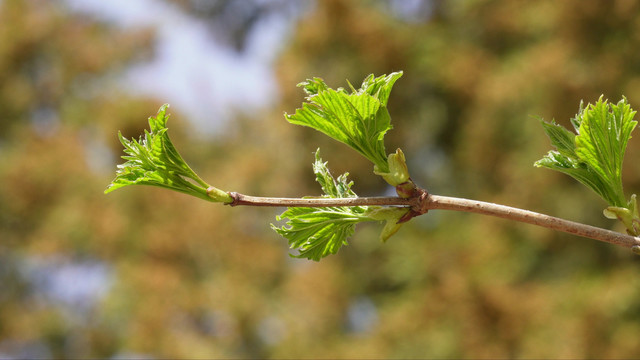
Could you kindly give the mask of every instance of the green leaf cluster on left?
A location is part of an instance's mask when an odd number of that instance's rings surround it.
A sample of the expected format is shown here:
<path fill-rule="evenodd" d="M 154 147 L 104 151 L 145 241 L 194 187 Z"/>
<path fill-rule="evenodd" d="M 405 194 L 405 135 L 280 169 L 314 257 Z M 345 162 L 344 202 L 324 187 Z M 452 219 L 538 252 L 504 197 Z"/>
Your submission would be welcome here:
<path fill-rule="evenodd" d="M 166 125 L 170 115 L 165 112 L 169 106 L 165 104 L 159 110 L 156 116 L 149 118 L 150 131 L 145 130 L 144 138 L 128 140 L 119 133 L 119 138 L 127 155 L 121 157 L 127 161 L 123 164 L 118 165 L 116 177 L 104 192 L 108 193 L 122 187 L 132 185 L 148 185 L 162 187 L 194 196 L 211 202 L 231 202 L 232 198 L 226 192 L 210 186 L 205 182 L 187 165 L 170 140 Z"/>
<path fill-rule="evenodd" d="M 617 218 L 625 224 L 628 233 L 635 236 L 640 235 L 640 219 L 638 213 L 635 193 L 627 201 L 623 192 L 622 177 L 622 165 L 628 141 L 631 137 L 631 133 L 638 123 L 633 120 L 636 113 L 624 98 L 614 105 L 601 97 L 595 104 L 589 104 L 585 107 L 581 104 L 578 114 L 571 121 L 575 134 L 554 122 L 541 122 L 555 149 L 534 164 L 538 167 L 543 167 L 562 172 L 574 178 L 601 196 L 609 205 L 603 213 L 609 218 Z"/>

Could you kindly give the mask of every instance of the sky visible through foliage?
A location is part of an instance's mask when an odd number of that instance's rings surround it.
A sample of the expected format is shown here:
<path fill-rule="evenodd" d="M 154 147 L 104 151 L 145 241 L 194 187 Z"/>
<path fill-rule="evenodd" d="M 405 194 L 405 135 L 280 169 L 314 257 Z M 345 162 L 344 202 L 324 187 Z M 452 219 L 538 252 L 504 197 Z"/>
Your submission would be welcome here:
<path fill-rule="evenodd" d="M 205 22 L 181 11 L 176 4 L 157 0 L 131 1 L 108 1 L 66 0 L 72 10 L 80 14 L 97 18 L 127 29 L 150 27 L 156 32 L 156 53 L 152 60 L 132 65 L 122 80 L 122 87 L 129 87 L 134 93 L 155 96 L 182 108 L 198 128 L 197 132 L 207 131 L 213 133 L 234 116 L 234 112 L 243 111 L 250 112 L 274 103 L 278 95 L 275 78 L 271 68 L 273 62 L 287 38 L 299 11 L 293 6 L 292 14 L 276 14 L 265 18 L 248 34 L 247 47 L 241 53 L 218 41 L 207 28 Z M 303 6 L 296 6 L 301 9 L 310 6 L 310 2 Z"/>
<path fill-rule="evenodd" d="M 157 96 L 181 108 L 195 123 L 187 129 L 196 133 L 204 131 L 223 132 L 222 126 L 238 111 L 255 112 L 276 101 L 277 91 L 271 64 L 286 36 L 286 29 L 294 19 L 281 18 L 267 21 L 261 28 L 255 30 L 250 46 L 244 53 L 238 53 L 214 40 L 202 23 L 179 11 L 176 5 L 161 1 L 130 1 L 112 2 L 67 0 L 67 4 L 72 12 L 97 18 L 127 29 L 133 28 L 152 27 L 159 35 L 155 41 L 160 48 L 152 60 L 131 65 L 118 82 L 118 87 L 135 95 Z M 26 277 L 32 279 L 45 296 L 73 310 L 94 305 L 111 287 L 113 273 L 111 267 L 104 263 L 94 262 L 65 263 L 62 259 L 46 259 L 32 258 L 25 266 Z M 87 160 L 89 165 L 98 162 L 107 163 L 111 171 L 111 160 L 118 154 L 93 148 L 93 156 Z"/>

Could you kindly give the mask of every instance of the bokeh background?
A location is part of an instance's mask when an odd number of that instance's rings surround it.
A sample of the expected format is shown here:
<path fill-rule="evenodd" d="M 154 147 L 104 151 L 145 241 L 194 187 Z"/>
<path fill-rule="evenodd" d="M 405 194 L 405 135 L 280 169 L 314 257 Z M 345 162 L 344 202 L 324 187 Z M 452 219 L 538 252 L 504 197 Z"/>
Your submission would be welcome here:
<path fill-rule="evenodd" d="M 162 103 L 171 103 L 170 135 L 186 159 L 205 180 L 222 189 L 263 196 L 319 195 L 310 167 L 318 146 L 335 175 L 349 171 L 358 195 L 385 195 L 391 190 L 356 153 L 310 129 L 289 125 L 282 115 L 299 107 L 304 97 L 296 83 L 317 75 L 333 86 L 358 85 L 366 75 L 405 70 L 391 96 L 389 105 L 395 129 L 387 135 L 387 151 L 403 147 L 414 180 L 434 193 L 502 203 L 616 230 L 622 229 L 601 215 L 606 204 L 572 179 L 531 165 L 551 148 L 538 121 L 540 117 L 567 125 L 582 100 L 593 102 L 601 95 L 615 102 L 625 95 L 636 110 L 640 107 L 640 1 L 331 0 L 135 0 L 0 0 L 0 357 L 199 358 L 521 358 L 631 358 L 640 356 L 640 259 L 625 249 L 536 227 L 476 215 L 434 211 L 407 224 L 386 245 L 378 242 L 379 224 L 360 226 L 348 247 L 318 263 L 290 258 L 287 243 L 268 228 L 279 209 L 228 208 L 157 188 L 129 187 L 104 196 L 122 152 L 116 133 L 138 138 Z M 640 140 L 630 141 L 624 176 L 627 193 L 640 192 Z"/>

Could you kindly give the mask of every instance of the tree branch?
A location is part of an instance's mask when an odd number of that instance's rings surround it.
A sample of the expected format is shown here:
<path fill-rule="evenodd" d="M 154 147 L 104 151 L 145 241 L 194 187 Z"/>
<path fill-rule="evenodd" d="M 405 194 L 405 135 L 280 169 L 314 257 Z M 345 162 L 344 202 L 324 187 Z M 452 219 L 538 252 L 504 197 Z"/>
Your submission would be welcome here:
<path fill-rule="evenodd" d="M 597 227 L 513 207 L 474 200 L 429 194 L 425 191 L 419 191 L 418 195 L 410 198 L 390 197 L 327 198 L 278 198 L 249 196 L 233 192 L 228 193 L 234 200 L 226 205 L 235 206 L 298 207 L 326 207 L 349 206 L 409 206 L 417 216 L 432 210 L 450 210 L 477 213 L 540 226 L 551 229 L 601 241 L 628 248 L 635 252 L 640 254 L 640 238 Z"/>
<path fill-rule="evenodd" d="M 422 206 L 424 206 L 428 209 L 437 209 L 470 212 L 498 217 L 540 226 L 555 230 L 573 234 L 629 248 L 637 253 L 640 251 L 640 238 L 635 237 L 617 232 L 555 217 L 526 210 L 492 203 L 466 199 L 434 195 L 428 195 Z"/>
<path fill-rule="evenodd" d="M 231 203 L 225 205 L 236 206 L 242 205 L 249 206 L 276 207 L 328 207 L 351 206 L 416 206 L 420 199 L 412 198 L 386 197 L 365 197 L 343 198 L 324 198 L 320 197 L 314 198 L 288 198 L 266 197 L 260 197 L 250 196 L 234 192 L 228 192 L 233 199 Z"/>

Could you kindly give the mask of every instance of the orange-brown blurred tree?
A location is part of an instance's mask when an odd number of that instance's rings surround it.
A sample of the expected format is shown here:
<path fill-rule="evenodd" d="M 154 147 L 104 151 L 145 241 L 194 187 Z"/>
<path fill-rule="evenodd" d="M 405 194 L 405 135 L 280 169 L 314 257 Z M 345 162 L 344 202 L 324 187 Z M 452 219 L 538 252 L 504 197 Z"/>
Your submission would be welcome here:
<path fill-rule="evenodd" d="M 275 216 L 272 210 L 221 207 L 156 189 L 129 189 L 105 198 L 101 193 L 113 174 L 85 160 L 91 145 L 102 142 L 118 155 L 117 129 L 129 137 L 140 135 L 159 103 L 112 92 L 110 77 L 148 46 L 151 33 L 125 33 L 89 19 L 66 15 L 63 8 L 41 1 L 5 0 L 0 3 L 0 154 L 0 280 L 0 353 L 44 343 L 51 357 L 105 357 L 134 353 L 166 357 L 635 357 L 640 351 L 637 340 L 640 294 L 637 280 L 638 261 L 625 251 L 524 225 L 469 215 L 432 212 L 414 221 L 383 247 L 377 241 L 377 227 L 362 227 L 346 250 L 317 264 L 287 259 L 285 242 L 265 226 Z M 282 104 L 253 118 L 240 118 L 213 142 L 199 142 L 179 131 L 187 127 L 177 112 L 171 120 L 172 138 L 202 177 L 223 188 L 258 195 L 294 196 L 320 193 L 309 168 L 317 145 L 335 173 L 350 171 L 360 195 L 377 195 L 387 191 L 383 181 L 370 175 L 371 166 L 344 147 L 311 131 L 286 124 L 281 111 L 293 112 L 303 98 L 295 83 L 312 76 L 324 77 L 328 84 L 345 85 L 344 78 L 357 81 L 368 74 L 405 70 L 388 104 L 395 129 L 389 133 L 389 149 L 402 145 L 417 183 L 435 192 L 499 202 L 603 226 L 611 224 L 600 216 L 603 203 L 570 180 L 531 166 L 550 146 L 534 114 L 563 123 L 576 112 L 579 100 L 593 101 L 602 93 L 612 101 L 625 94 L 636 109 L 640 72 L 632 53 L 640 44 L 636 1 L 553 2 L 431 1 L 423 17 L 403 18 L 392 11 L 390 1 L 318 1 L 299 23 L 287 48 L 275 64 L 282 91 Z M 99 306 L 74 316 L 45 300 L 23 273 L 23 263 L 33 259 L 100 260 L 113 268 L 113 284 Z M 625 173 L 628 188 L 640 187 L 640 170 L 632 159 Z M 628 160 L 638 155 L 638 143 L 631 140 Z"/>

